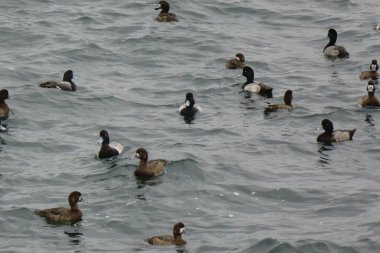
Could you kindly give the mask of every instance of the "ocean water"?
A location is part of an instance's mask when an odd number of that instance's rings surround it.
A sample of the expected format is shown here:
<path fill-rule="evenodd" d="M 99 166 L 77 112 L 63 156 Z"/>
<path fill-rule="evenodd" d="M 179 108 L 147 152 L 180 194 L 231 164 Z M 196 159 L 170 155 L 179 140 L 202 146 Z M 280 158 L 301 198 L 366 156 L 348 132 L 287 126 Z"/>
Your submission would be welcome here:
<path fill-rule="evenodd" d="M 357 98 L 366 94 L 366 83 L 359 80 L 359 71 L 367 70 L 372 59 L 379 59 L 380 33 L 372 29 L 380 21 L 378 0 L 296 0 L 284 1 L 262 0 L 170 1 L 171 11 L 177 13 L 180 23 L 159 23 L 154 20 L 156 1 L 86 0 L 79 1 L 37 0 L 2 0 L 0 4 L 0 88 L 7 88 L 14 99 L 7 100 L 12 112 L 7 122 L 9 130 L 0 134 L 0 252 L 142 252 L 335 253 L 380 253 L 380 209 L 379 133 L 380 110 L 359 108 L 356 104 Z M 86 201 L 79 203 L 84 219 L 75 225 L 53 225 L 34 215 L 32 210 L 67 205 L 67 195 L 74 190 L 79 190 Z M 255 69 L 255 80 L 264 82 L 273 87 L 273 100 L 242 94 L 240 85 L 245 81 L 240 70 L 226 70 L 224 62 L 238 52 L 244 53 L 248 65 Z M 132 157 L 138 147 L 147 148 L 150 157 L 170 160 L 166 174 L 153 180 L 140 181 L 132 174 L 138 161 Z M 316 137 L 322 132 L 320 123 L 323 118 L 331 118 L 336 128 L 357 128 L 353 141 L 328 145 L 317 144 Z M 183 237 L 189 243 L 184 247 L 161 247 L 149 245 L 143 238 L 171 233 L 173 225 L 180 220 L 185 224 L 189 233 Z M 97 161 L 95 155 L 99 147 L 96 142 L 100 129 L 108 129 L 112 141 L 118 141 L 126 147 L 118 158 Z M 322 50 L 328 41 L 327 30 L 334 27 L 338 32 L 338 44 L 345 46 L 350 53 L 350 59 L 332 61 L 324 58 Z M 66 69 L 73 69 L 78 89 L 75 93 L 37 87 L 40 82 L 51 79 L 60 79 Z M 281 102 L 286 89 L 293 89 L 295 110 L 264 115 L 263 109 L 268 103 Z M 184 102 L 186 92 L 192 92 L 204 112 L 189 120 L 178 115 L 177 109 Z"/>

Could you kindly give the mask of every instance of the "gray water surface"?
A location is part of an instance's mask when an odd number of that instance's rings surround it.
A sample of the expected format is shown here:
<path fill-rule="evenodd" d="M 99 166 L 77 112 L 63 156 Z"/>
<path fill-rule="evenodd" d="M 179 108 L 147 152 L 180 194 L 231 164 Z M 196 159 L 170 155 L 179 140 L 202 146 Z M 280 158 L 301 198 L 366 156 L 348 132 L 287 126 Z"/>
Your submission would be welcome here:
<path fill-rule="evenodd" d="M 159 23 L 154 20 L 156 1 L 89 0 L 77 1 L 39 0 L 5 0 L 0 3 L 1 88 L 7 88 L 14 99 L 6 101 L 13 112 L 7 122 L 9 130 L 0 134 L 0 252 L 145 252 L 334 253 L 380 253 L 380 217 L 379 124 L 380 110 L 359 108 L 356 104 L 357 98 L 366 94 L 366 83 L 359 80 L 359 71 L 367 70 L 372 59 L 379 59 L 380 34 L 372 29 L 379 19 L 380 6 L 377 0 L 351 1 L 346 0 L 236 1 L 170 1 L 172 10 L 181 21 L 177 23 Z M 80 204 L 84 220 L 75 225 L 52 225 L 34 215 L 32 210 L 67 205 L 67 195 L 74 190 L 81 191 L 85 201 Z M 264 82 L 274 88 L 274 99 L 264 99 L 254 95 L 248 98 L 239 89 L 244 80 L 240 70 L 224 69 L 225 60 L 231 58 L 238 52 L 244 53 L 248 65 L 255 69 L 255 80 Z M 147 148 L 150 158 L 170 159 L 166 174 L 143 183 L 132 175 L 138 161 L 132 157 L 138 147 Z M 316 144 L 316 138 L 321 132 L 320 123 L 323 118 L 331 118 L 336 128 L 357 128 L 353 141 L 328 145 Z M 184 247 L 158 247 L 147 244 L 143 239 L 154 235 L 169 234 L 177 221 L 184 222 L 190 235 L 183 235 L 188 244 Z M 125 146 L 124 153 L 112 160 L 96 160 L 98 134 L 101 129 L 108 129 L 112 141 L 117 141 Z M 338 31 L 338 44 L 345 46 L 350 53 L 350 59 L 333 61 L 323 58 L 322 49 L 328 43 L 327 30 L 333 27 Z M 73 69 L 78 89 L 75 93 L 37 87 L 40 82 L 51 79 L 60 79 L 66 69 Z M 265 116 L 262 109 L 269 103 L 281 102 L 286 89 L 293 89 L 295 110 Z M 189 122 L 176 112 L 184 101 L 186 92 L 192 92 L 204 111 Z"/>

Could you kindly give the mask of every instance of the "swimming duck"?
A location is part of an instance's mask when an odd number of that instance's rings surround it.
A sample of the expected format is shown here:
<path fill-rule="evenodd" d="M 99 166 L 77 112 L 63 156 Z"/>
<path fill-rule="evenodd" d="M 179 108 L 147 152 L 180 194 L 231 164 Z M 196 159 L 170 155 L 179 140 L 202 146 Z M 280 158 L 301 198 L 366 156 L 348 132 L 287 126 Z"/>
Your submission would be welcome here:
<path fill-rule="evenodd" d="M 242 75 L 246 77 L 247 81 L 243 84 L 242 89 L 249 92 L 253 92 L 257 93 L 262 96 L 269 98 L 273 98 L 272 91 L 274 89 L 268 86 L 263 83 L 255 84 L 253 83 L 254 79 L 254 72 L 252 68 L 248 66 L 245 66 L 243 69 Z"/>
<path fill-rule="evenodd" d="M 368 95 L 364 96 L 359 98 L 357 102 L 360 106 L 364 107 L 369 106 L 380 106 L 380 101 L 375 95 L 375 86 L 373 81 L 371 79 L 368 83 L 367 88 Z"/>
<path fill-rule="evenodd" d="M 379 68 L 378 63 L 377 65 L 377 60 L 373 59 L 371 64 L 370 66 L 370 70 L 368 71 L 364 71 L 360 73 L 360 77 L 359 75 L 360 80 L 366 80 L 371 78 L 373 80 L 377 80 L 379 77 L 380 76 L 378 72 L 377 72 Z"/>
<path fill-rule="evenodd" d="M 162 22 L 167 22 L 178 21 L 178 20 L 175 13 L 169 13 L 169 9 L 170 7 L 168 2 L 166 1 L 160 1 L 158 7 L 154 9 L 157 10 L 162 9 L 162 10 L 158 16 L 156 18 L 157 21 Z"/>
<path fill-rule="evenodd" d="M 348 58 L 349 56 L 349 54 L 343 46 L 339 46 L 335 45 L 335 44 L 337 40 L 337 33 L 335 29 L 329 29 L 328 34 L 329 39 L 330 39 L 329 43 L 325 46 L 323 51 L 325 56 L 333 58 L 339 57 L 337 58 Z"/>
<path fill-rule="evenodd" d="M 181 222 L 174 224 L 173 232 L 173 236 L 171 235 L 156 236 L 149 238 L 145 239 L 147 242 L 153 245 L 163 245 L 161 246 L 168 245 L 175 245 L 179 246 L 181 245 L 185 245 L 187 242 L 181 238 L 182 233 L 184 233 L 185 229 L 185 225 Z"/>
<path fill-rule="evenodd" d="M 265 109 L 266 112 L 272 112 L 276 111 L 280 109 L 293 109 L 292 101 L 293 97 L 292 92 L 291 90 L 287 90 L 284 95 L 284 104 L 272 104 L 270 105 L 266 108 Z"/>
<path fill-rule="evenodd" d="M 116 142 L 114 142 L 110 143 L 110 140 L 108 132 L 105 130 L 101 130 L 99 134 L 100 136 L 98 143 L 101 143 L 101 148 L 98 153 L 97 155 L 98 159 L 108 158 L 121 154 L 123 150 L 123 146 L 120 144 Z"/>
<path fill-rule="evenodd" d="M 245 58 L 243 54 L 241 53 L 237 53 L 235 58 L 228 60 L 225 65 L 227 67 L 225 68 L 231 69 L 244 68 L 245 64 Z"/>
<path fill-rule="evenodd" d="M 162 159 L 152 160 L 148 162 L 148 155 L 147 151 L 143 148 L 140 148 L 136 150 L 135 157 L 141 160 L 139 164 L 133 174 L 137 177 L 146 178 L 150 178 L 158 176 L 164 173 L 165 166 L 167 165 L 167 161 Z"/>
<path fill-rule="evenodd" d="M 73 72 L 72 70 L 68 70 L 64 73 L 63 80 L 64 81 L 59 81 L 51 80 L 40 84 L 39 86 L 45 88 L 55 88 L 60 89 L 66 91 L 76 91 L 76 86 L 74 82 L 71 80 L 75 77 L 73 77 Z"/>
<path fill-rule="evenodd" d="M 76 222 L 80 221 L 82 217 L 82 213 L 78 207 L 77 204 L 78 202 L 82 201 L 81 197 L 81 193 L 77 191 L 72 191 L 68 197 L 68 201 L 70 205 L 70 208 L 59 207 L 41 210 L 35 210 L 34 213 L 39 216 L 44 217 L 49 221 L 54 222 Z"/>
<path fill-rule="evenodd" d="M 348 140 L 352 140 L 354 134 L 356 130 L 356 127 L 355 129 L 345 130 L 336 130 L 334 131 L 333 123 L 328 119 L 324 119 L 322 122 L 322 126 L 325 131 L 325 133 L 320 134 L 317 139 L 318 142 L 339 142 Z"/>
<path fill-rule="evenodd" d="M 187 93 L 186 95 L 186 99 L 184 104 L 180 106 L 178 111 L 179 111 L 181 115 L 187 116 L 191 116 L 198 112 L 198 111 L 201 112 L 203 111 L 201 107 L 199 105 L 195 104 L 195 101 L 192 93 Z"/>
<path fill-rule="evenodd" d="M 6 127 L 2 125 L 2 124 L 1 120 L 5 120 L 8 118 L 9 112 L 9 108 L 6 102 L 4 100 L 9 98 L 9 95 L 8 90 L 4 89 L 1 90 L 0 91 L 0 130 L 5 131 L 6 129 Z"/>

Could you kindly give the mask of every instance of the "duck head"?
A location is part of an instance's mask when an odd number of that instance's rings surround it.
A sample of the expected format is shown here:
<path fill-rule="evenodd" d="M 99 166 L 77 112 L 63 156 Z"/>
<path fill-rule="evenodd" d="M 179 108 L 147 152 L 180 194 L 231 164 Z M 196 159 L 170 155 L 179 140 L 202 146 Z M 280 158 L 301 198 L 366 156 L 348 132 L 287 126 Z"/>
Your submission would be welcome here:
<path fill-rule="evenodd" d="M 168 13 L 169 11 L 169 7 L 170 9 L 169 3 L 166 1 L 160 1 L 157 8 L 154 9 L 157 10 L 162 9 L 161 13 Z"/>
<path fill-rule="evenodd" d="M 103 144 L 109 144 L 110 141 L 108 132 L 105 130 L 101 130 L 99 134 L 100 138 L 99 137 L 98 143 Z"/>
<path fill-rule="evenodd" d="M 322 126 L 325 131 L 326 134 L 332 134 L 334 129 L 333 124 L 329 119 L 325 119 L 323 120 L 322 121 Z"/>

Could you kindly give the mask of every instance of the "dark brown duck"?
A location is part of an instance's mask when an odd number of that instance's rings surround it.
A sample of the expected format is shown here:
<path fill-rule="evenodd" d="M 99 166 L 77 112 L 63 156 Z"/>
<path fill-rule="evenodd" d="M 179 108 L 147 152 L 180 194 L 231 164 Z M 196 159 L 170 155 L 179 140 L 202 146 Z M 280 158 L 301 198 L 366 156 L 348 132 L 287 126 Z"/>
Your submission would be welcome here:
<path fill-rule="evenodd" d="M 35 210 L 34 213 L 42 217 L 45 217 L 48 221 L 53 222 L 76 222 L 80 221 L 82 217 L 82 213 L 79 208 L 78 209 L 77 203 L 81 201 L 81 193 L 77 191 L 72 191 L 74 192 L 71 192 L 68 198 L 68 203 L 69 201 L 70 208 L 59 207 L 41 210 Z"/>
<path fill-rule="evenodd" d="M 173 236 L 171 235 L 156 236 L 149 238 L 146 239 L 147 242 L 153 245 L 163 245 L 161 246 L 170 245 L 178 245 L 176 246 L 184 245 L 188 242 L 182 239 L 181 235 L 184 233 L 185 229 L 185 225 L 181 222 L 174 224 L 173 232 Z"/>
<path fill-rule="evenodd" d="M 245 58 L 243 54 L 241 53 L 237 53 L 235 56 L 235 58 L 228 60 L 225 65 L 227 69 L 233 69 L 244 68 L 245 66 Z"/>
<path fill-rule="evenodd" d="M 160 159 L 148 161 L 148 155 L 147 151 L 143 148 L 140 148 L 136 150 L 135 157 L 136 157 L 141 160 L 139 164 L 136 168 L 134 175 L 138 177 L 145 178 L 150 178 L 158 176 L 164 173 L 165 168 L 167 164 L 167 160 Z"/>
<path fill-rule="evenodd" d="M 154 9 L 157 10 L 161 9 L 161 11 L 159 14 L 156 18 L 157 21 L 162 22 L 177 22 L 178 20 L 175 13 L 169 13 L 170 6 L 168 2 L 166 1 L 160 1 L 158 7 Z"/>
<path fill-rule="evenodd" d="M 0 130 L 5 131 L 6 129 L 6 127 L 2 125 L 2 124 L 1 120 L 5 120 L 8 118 L 9 114 L 9 108 L 5 100 L 9 98 L 9 94 L 8 90 L 4 89 L 0 90 Z"/>
<path fill-rule="evenodd" d="M 293 94 L 291 90 L 287 90 L 284 95 L 284 104 L 272 104 L 270 105 L 266 108 L 265 109 L 266 112 L 273 112 L 282 109 L 289 109 L 287 110 L 293 109 L 292 101 L 293 97 Z"/>

